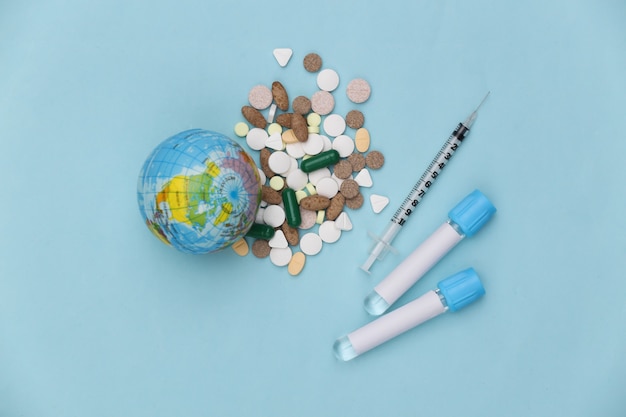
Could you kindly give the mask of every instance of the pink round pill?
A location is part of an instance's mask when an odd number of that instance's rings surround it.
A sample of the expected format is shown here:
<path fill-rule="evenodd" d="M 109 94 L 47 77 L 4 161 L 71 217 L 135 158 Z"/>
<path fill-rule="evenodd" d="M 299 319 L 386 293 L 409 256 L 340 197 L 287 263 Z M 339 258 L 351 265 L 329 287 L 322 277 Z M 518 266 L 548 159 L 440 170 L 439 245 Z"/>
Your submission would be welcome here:
<path fill-rule="evenodd" d="M 249 93 L 248 98 L 249 102 L 251 106 L 258 110 L 262 110 L 267 108 L 271 105 L 273 98 L 271 90 L 267 86 L 263 85 L 257 85 L 252 88 Z"/>
<path fill-rule="evenodd" d="M 348 85 L 346 90 L 348 98 L 355 103 L 362 103 L 368 100 L 371 93 L 371 88 L 368 82 L 363 79 L 359 78 L 357 79 L 353 79 Z"/>
<path fill-rule="evenodd" d="M 313 94 L 311 98 L 311 104 L 312 110 L 316 113 L 320 115 L 326 115 L 330 113 L 333 109 L 335 105 L 334 96 L 333 98 L 332 94 L 326 91 L 320 90 Z"/>

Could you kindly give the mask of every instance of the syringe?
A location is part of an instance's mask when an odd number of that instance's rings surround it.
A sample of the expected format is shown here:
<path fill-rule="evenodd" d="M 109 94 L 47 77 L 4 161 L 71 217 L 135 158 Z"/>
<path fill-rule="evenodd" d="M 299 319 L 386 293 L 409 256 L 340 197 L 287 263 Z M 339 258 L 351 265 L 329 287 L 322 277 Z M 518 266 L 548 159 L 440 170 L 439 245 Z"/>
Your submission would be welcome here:
<path fill-rule="evenodd" d="M 488 92 L 473 112 L 466 118 L 464 122 L 459 123 L 413 188 L 391 219 L 389 224 L 380 237 L 370 234 L 375 241 L 368 258 L 360 267 L 367 273 L 376 260 L 382 260 L 388 251 L 392 249 L 391 243 L 402 228 L 406 223 L 409 217 L 414 211 L 450 159 L 469 132 L 470 128 L 477 116 L 477 112 L 491 92 Z"/>

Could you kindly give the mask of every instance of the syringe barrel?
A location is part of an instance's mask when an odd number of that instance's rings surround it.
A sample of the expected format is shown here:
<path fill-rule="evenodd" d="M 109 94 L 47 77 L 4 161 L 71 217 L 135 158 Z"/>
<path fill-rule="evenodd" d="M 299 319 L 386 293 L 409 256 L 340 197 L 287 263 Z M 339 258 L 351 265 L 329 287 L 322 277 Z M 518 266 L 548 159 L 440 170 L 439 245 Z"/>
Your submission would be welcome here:
<path fill-rule="evenodd" d="M 463 239 L 464 235 L 460 234 L 450 221 L 443 224 L 398 265 L 393 271 L 374 288 L 375 292 L 387 302 L 390 307 L 393 304 L 445 255 Z M 376 313 L 382 314 L 385 310 Z"/>
<path fill-rule="evenodd" d="M 413 301 L 385 315 L 354 331 L 347 336 L 356 354 L 359 355 L 370 350 L 379 345 L 415 327 L 420 324 L 445 312 L 446 308 L 441 299 L 437 291 L 432 290 Z"/>

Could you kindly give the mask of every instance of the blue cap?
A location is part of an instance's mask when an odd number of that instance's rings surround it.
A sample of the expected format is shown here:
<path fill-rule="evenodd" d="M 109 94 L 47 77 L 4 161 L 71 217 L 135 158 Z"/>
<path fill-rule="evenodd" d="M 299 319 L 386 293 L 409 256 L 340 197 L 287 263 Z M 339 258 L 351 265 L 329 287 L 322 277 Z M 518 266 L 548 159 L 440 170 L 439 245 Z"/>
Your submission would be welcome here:
<path fill-rule="evenodd" d="M 496 211 L 496 209 L 486 196 L 477 189 L 467 196 L 448 213 L 448 217 L 457 225 L 459 226 L 463 234 L 468 237 L 474 235 L 493 215 Z"/>
<path fill-rule="evenodd" d="M 450 311 L 456 311 L 474 302 L 485 294 L 485 290 L 478 276 L 473 268 L 468 268 L 449 277 L 439 282 L 438 286 L 440 293 L 444 298 Z"/>

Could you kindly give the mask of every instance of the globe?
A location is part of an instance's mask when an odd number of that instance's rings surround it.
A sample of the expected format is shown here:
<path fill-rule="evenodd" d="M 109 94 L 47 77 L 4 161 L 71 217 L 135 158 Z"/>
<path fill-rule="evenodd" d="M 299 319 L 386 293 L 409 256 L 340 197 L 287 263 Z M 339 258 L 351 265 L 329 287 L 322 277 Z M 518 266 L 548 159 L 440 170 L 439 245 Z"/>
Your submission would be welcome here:
<path fill-rule="evenodd" d="M 183 252 L 197 254 L 216 252 L 229 246 L 246 233 L 253 224 L 261 197 L 261 186 L 258 170 L 253 160 L 238 143 L 220 133 L 199 129 L 191 129 L 177 134 L 165 140 L 153 150 L 146 160 L 140 172 L 137 189 L 138 204 L 145 223 L 153 234 L 163 242 Z"/>

